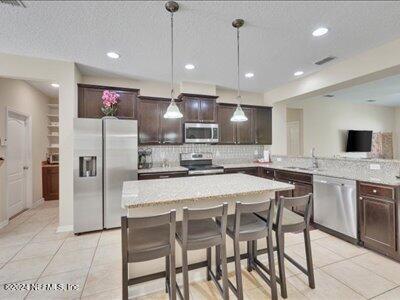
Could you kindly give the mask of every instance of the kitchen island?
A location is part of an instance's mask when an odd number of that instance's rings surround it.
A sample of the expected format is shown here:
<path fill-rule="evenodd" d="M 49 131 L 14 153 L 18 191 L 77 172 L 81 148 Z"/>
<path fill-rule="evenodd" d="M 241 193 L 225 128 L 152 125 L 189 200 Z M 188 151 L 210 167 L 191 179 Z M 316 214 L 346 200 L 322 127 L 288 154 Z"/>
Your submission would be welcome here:
<path fill-rule="evenodd" d="M 135 181 L 125 182 L 123 186 L 122 199 L 122 207 L 127 210 L 128 217 L 149 216 L 166 212 L 175 208 L 177 212 L 177 220 L 182 220 L 182 207 L 197 208 L 204 208 L 218 205 L 224 202 L 228 202 L 228 214 L 234 214 L 236 200 L 245 203 L 258 202 L 273 198 L 276 192 L 294 189 L 294 185 L 244 174 L 224 174 L 220 175 L 194 176 L 175 178 Z M 133 277 L 143 276 L 143 281 L 162 277 L 164 269 L 164 259 L 135 264 L 134 273 L 130 272 Z M 189 255 L 189 262 L 195 268 L 205 266 L 205 251 L 191 251 Z M 202 270 L 192 271 L 190 275 L 200 279 L 204 277 L 206 271 Z M 228 257 L 233 255 L 232 241 L 227 237 L 227 251 Z M 176 246 L 177 267 L 181 265 L 181 258 L 180 247 Z M 241 252 L 245 254 L 245 243 L 243 243 Z M 261 242 L 259 248 L 265 248 L 265 242 Z M 162 284 L 159 288 L 163 288 Z"/>

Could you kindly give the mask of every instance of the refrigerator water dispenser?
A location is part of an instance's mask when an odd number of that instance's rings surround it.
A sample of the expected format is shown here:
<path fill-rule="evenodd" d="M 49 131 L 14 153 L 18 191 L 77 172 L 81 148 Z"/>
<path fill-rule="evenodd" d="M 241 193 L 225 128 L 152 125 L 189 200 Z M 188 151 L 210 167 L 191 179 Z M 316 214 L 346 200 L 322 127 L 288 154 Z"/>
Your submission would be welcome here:
<path fill-rule="evenodd" d="M 97 176 L 97 172 L 96 163 L 97 157 L 95 156 L 82 156 L 84 157 L 79 157 L 79 176 L 82 177 L 95 177 Z"/>

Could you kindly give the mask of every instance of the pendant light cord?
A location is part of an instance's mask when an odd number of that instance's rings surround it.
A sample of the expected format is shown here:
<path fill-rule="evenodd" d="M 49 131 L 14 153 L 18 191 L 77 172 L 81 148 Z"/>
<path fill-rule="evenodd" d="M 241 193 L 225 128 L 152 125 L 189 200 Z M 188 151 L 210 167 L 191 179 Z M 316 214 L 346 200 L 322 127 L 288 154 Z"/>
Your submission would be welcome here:
<path fill-rule="evenodd" d="M 174 101 L 174 54 L 174 44 L 173 27 L 173 12 L 171 12 L 171 101 Z"/>
<path fill-rule="evenodd" d="M 239 28 L 237 28 L 237 89 L 238 87 L 237 94 L 237 98 L 238 104 L 239 106 L 241 101 L 240 90 L 240 62 L 239 64 L 240 50 L 239 33 Z"/>

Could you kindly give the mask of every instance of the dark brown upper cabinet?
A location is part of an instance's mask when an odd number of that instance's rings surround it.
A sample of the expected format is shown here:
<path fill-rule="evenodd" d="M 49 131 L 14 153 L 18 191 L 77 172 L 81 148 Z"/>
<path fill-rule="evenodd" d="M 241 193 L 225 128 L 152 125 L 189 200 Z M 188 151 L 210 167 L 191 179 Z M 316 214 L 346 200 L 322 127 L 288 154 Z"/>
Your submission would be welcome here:
<path fill-rule="evenodd" d="M 100 118 L 105 117 L 101 110 L 102 104 L 102 95 L 104 90 L 108 90 L 116 92 L 120 95 L 116 117 L 123 118 L 132 119 L 136 119 L 136 106 L 139 89 L 134 89 L 122 88 L 105 86 L 78 84 L 78 118 Z"/>
<path fill-rule="evenodd" d="M 220 144 L 271 144 L 272 140 L 272 128 L 271 107 L 262 107 L 242 105 L 242 108 L 248 120 L 244 122 L 231 122 L 230 120 L 236 108 L 236 105 L 219 103 L 217 111 L 220 136 Z"/>
<path fill-rule="evenodd" d="M 181 93 L 178 98 L 181 99 L 184 104 L 185 116 L 185 122 L 208 123 L 217 123 L 217 113 L 216 102 L 217 96 L 213 96 Z"/>
<path fill-rule="evenodd" d="M 272 107 L 257 107 L 253 109 L 253 111 L 254 137 L 255 144 L 270 145 L 272 144 Z"/>
<path fill-rule="evenodd" d="M 182 136 L 182 119 L 166 119 L 163 117 L 171 100 L 165 98 L 161 98 L 140 96 L 138 102 L 138 118 L 139 144 L 143 145 L 178 144 L 182 144 L 183 141 Z M 183 113 L 183 106 L 181 102 L 176 102 L 179 108 Z"/>

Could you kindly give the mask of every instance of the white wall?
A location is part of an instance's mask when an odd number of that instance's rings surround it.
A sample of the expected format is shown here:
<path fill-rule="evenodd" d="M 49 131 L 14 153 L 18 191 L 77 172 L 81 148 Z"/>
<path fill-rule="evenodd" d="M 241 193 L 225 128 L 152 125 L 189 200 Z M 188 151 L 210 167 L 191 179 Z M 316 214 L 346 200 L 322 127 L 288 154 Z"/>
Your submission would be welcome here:
<path fill-rule="evenodd" d="M 236 104 L 237 91 L 235 90 L 217 87 L 216 91 L 216 95 L 220 97 L 217 100 L 217 102 L 222 103 L 231 103 Z M 241 94 L 242 104 L 255 105 L 259 105 L 264 106 L 264 97 L 262 93 L 255 93 L 251 92 L 241 91 Z"/>
<path fill-rule="evenodd" d="M 56 82 L 60 84 L 59 92 L 60 126 L 60 134 L 59 138 L 60 144 L 60 215 L 59 220 L 60 230 L 72 230 L 73 218 L 73 119 L 76 115 L 77 107 L 77 91 L 76 84 L 80 76 L 79 72 L 76 68 L 75 63 L 71 62 L 59 61 L 6 54 L 0 54 L 0 77 L 20 79 L 46 81 L 47 82 Z M 5 202 L 4 198 L 0 204 L 0 223 L 5 220 Z"/>
<path fill-rule="evenodd" d="M 0 137 L 6 137 L 6 111 L 7 107 L 30 116 L 32 123 L 32 140 L 33 144 L 32 151 L 32 184 L 33 188 L 32 195 L 33 202 L 38 201 L 42 198 L 42 187 L 41 162 L 46 159 L 47 147 L 48 143 L 47 136 L 47 121 L 48 105 L 50 98 L 46 96 L 22 80 L 15 80 L 4 78 L 0 78 Z M 6 163 L 0 169 L 0 191 L 4 191 L 6 184 Z M 0 156 L 5 157 L 6 151 L 6 147 L 0 147 Z M 0 192 L 0 203 L 6 203 L 5 195 Z"/>
<path fill-rule="evenodd" d="M 306 100 L 302 101 L 293 100 L 295 108 L 303 108 L 303 123 L 304 153 L 307 157 L 315 146 L 318 156 L 330 157 L 334 155 L 340 155 L 344 154 L 346 142 L 346 134 L 348 129 L 363 130 L 372 130 L 375 132 L 394 132 L 395 128 L 395 109 L 391 107 L 363 104 L 354 104 L 337 101 Z M 294 106 L 289 103 L 288 107 Z M 280 116 L 274 115 L 275 119 Z"/>

